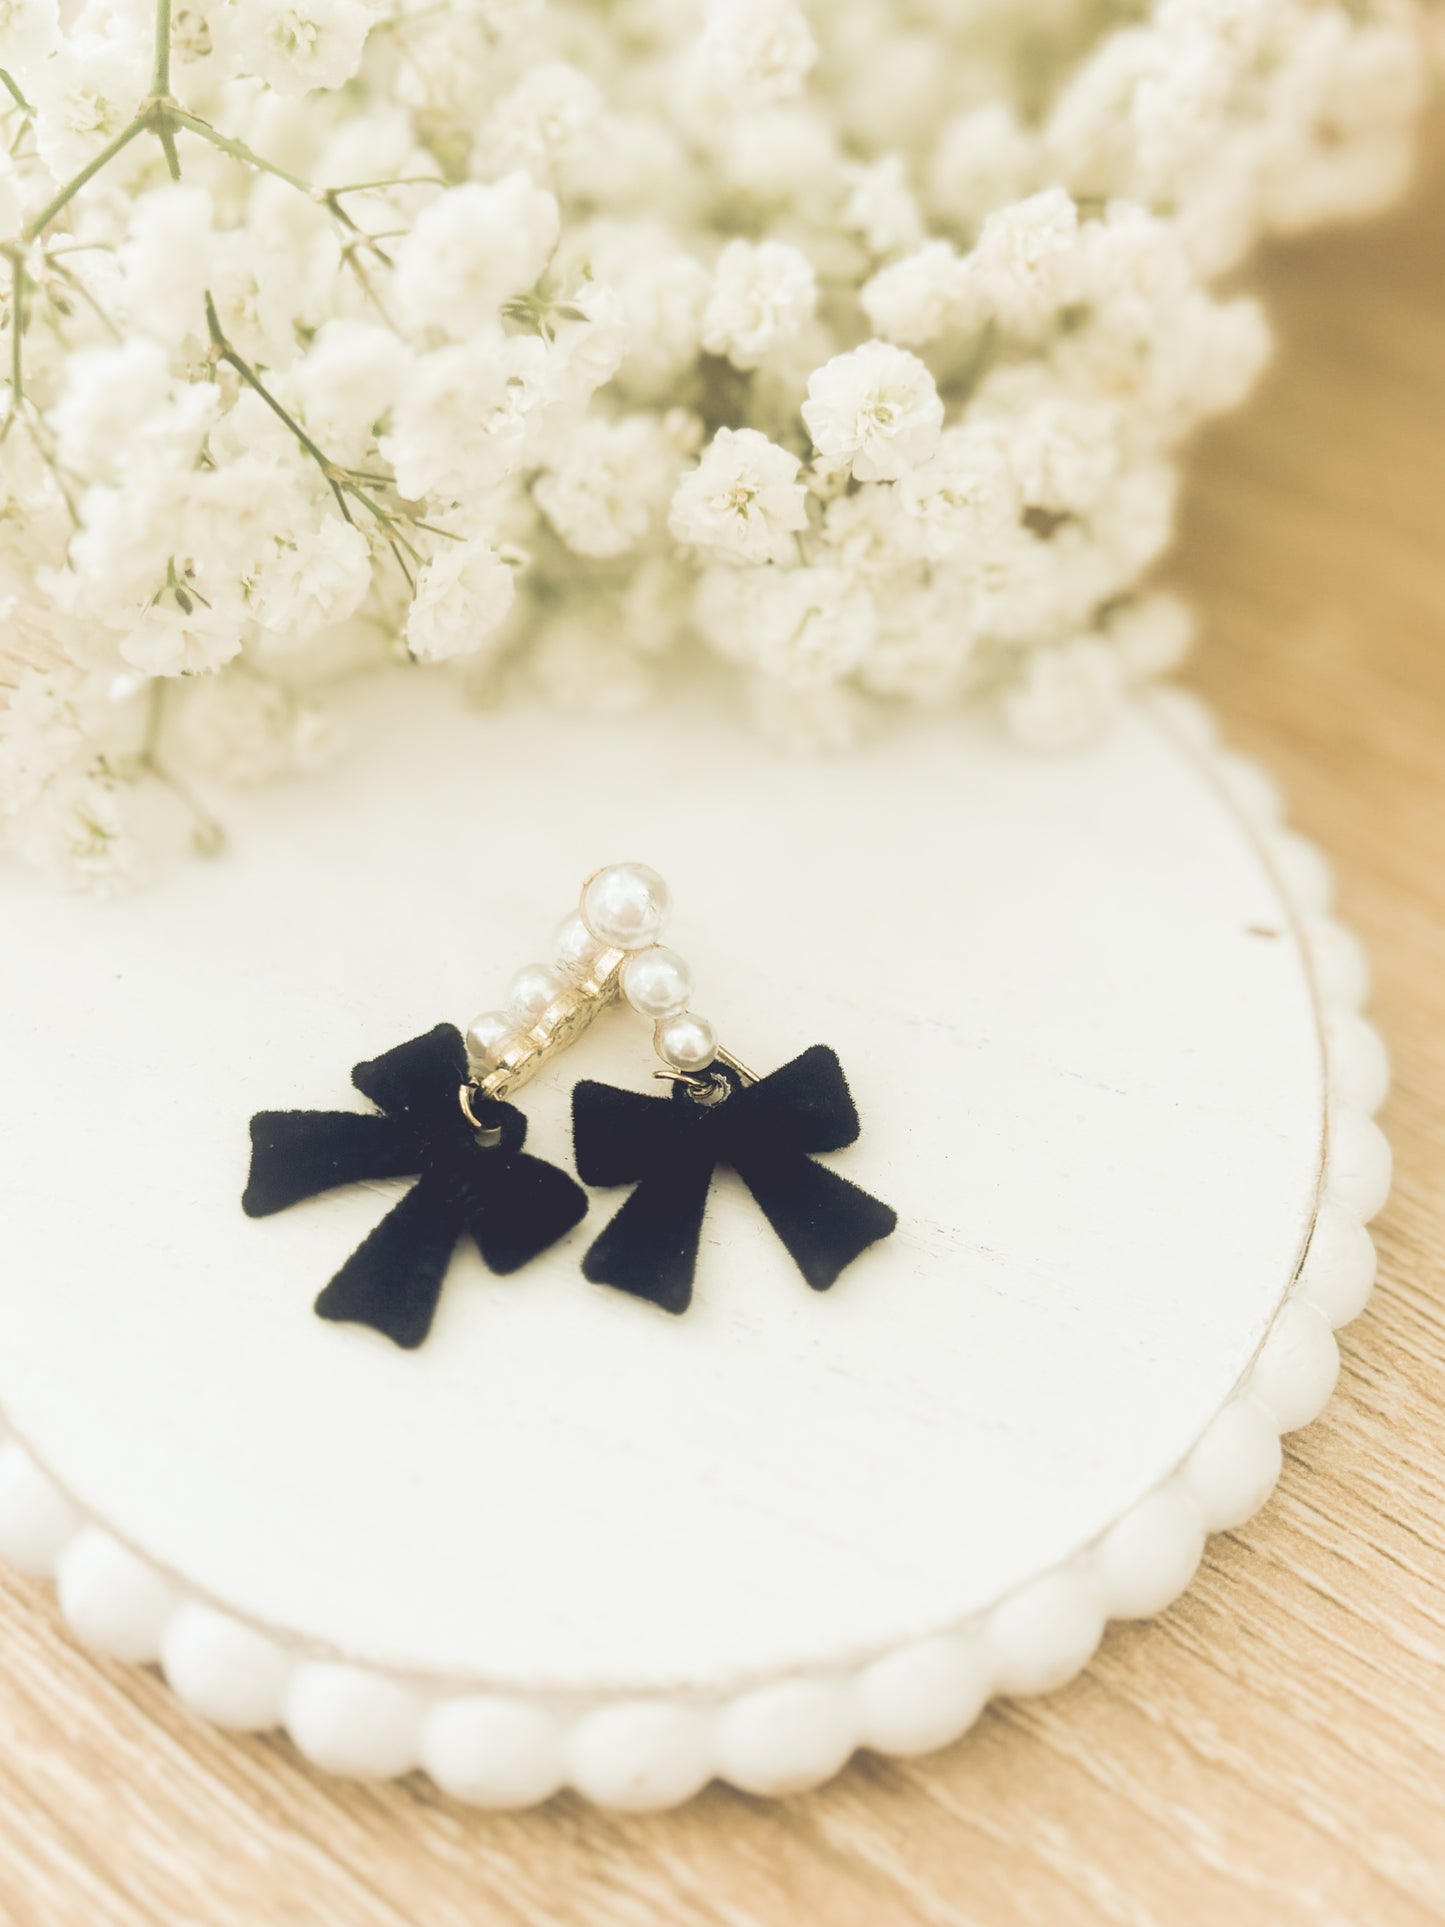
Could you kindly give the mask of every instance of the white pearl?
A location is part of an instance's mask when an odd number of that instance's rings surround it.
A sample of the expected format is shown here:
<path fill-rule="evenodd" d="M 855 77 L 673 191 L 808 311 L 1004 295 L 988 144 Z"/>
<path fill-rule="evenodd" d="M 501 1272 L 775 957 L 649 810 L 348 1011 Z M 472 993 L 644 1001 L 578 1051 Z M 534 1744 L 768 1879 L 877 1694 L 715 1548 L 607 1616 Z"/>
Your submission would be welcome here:
<path fill-rule="evenodd" d="M 573 912 L 559 925 L 553 940 L 553 954 L 559 966 L 570 971 L 579 971 L 591 962 L 598 950 L 597 940 L 588 928 L 580 914 Z"/>
<path fill-rule="evenodd" d="M 530 1028 L 565 987 L 560 974 L 548 965 L 535 963 L 523 967 L 512 980 L 508 996 L 508 1009 L 514 1022 Z"/>
<path fill-rule="evenodd" d="M 485 1071 L 493 1069 L 515 1034 L 515 1023 L 506 1012 L 492 1010 L 480 1014 L 471 1021 L 466 1034 L 466 1046 L 470 1068 L 474 1071 Z"/>
<path fill-rule="evenodd" d="M 692 987 L 690 969 L 677 953 L 656 945 L 630 955 L 622 966 L 620 977 L 622 993 L 632 1009 L 641 1015 L 656 1020 L 671 1018 L 685 1011 Z"/>
<path fill-rule="evenodd" d="M 670 893 L 662 877 L 648 866 L 636 863 L 623 863 L 600 871 L 585 885 L 580 912 L 591 933 L 604 945 L 625 950 L 640 950 L 655 942 L 670 906 Z"/>
<path fill-rule="evenodd" d="M 714 1061 L 717 1050 L 717 1039 L 713 1027 L 707 1020 L 685 1011 L 659 1022 L 655 1028 L 654 1042 L 658 1055 L 672 1068 L 680 1071 L 693 1072 L 705 1069 Z"/>

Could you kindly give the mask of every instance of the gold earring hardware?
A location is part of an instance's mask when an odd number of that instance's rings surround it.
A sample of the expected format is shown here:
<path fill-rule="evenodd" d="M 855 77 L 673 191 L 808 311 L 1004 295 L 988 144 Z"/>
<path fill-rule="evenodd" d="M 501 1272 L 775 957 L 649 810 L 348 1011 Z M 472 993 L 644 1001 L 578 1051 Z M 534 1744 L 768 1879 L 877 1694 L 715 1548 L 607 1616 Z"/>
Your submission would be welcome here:
<path fill-rule="evenodd" d="M 636 931 L 634 948 L 624 948 L 605 941 L 585 963 L 575 965 L 535 1021 L 508 1035 L 483 1074 L 471 1074 L 457 1095 L 464 1117 L 475 1130 L 484 1131 L 472 1106 L 476 1097 L 502 1101 L 531 1080 L 551 1058 L 574 1042 L 606 1007 L 620 1001 L 622 972 L 629 959 L 654 946 L 669 900 L 665 881 L 645 865 L 630 862 L 594 871 L 583 884 L 578 915 L 587 935 L 619 936 Z M 684 1085 L 698 1104 L 716 1104 L 731 1088 L 717 1067 L 731 1071 L 745 1086 L 758 1082 L 757 1075 L 727 1050 L 718 1047 L 711 1062 L 699 1071 L 681 1070 L 666 1064 L 653 1075 Z M 657 953 L 676 980 L 680 960 L 659 949 Z M 603 901 L 588 914 L 594 886 L 601 886 Z M 688 975 L 681 966 L 683 995 Z"/>
<path fill-rule="evenodd" d="M 720 1102 L 726 1091 L 724 1081 L 718 1078 L 712 1065 L 699 1072 L 679 1071 L 667 1065 L 653 1070 L 653 1078 L 686 1086 L 695 1101 L 705 1106 Z M 736 1073 L 745 1087 L 758 1082 L 758 1075 L 726 1048 L 719 1046 L 712 1064 L 722 1064 Z"/>
<path fill-rule="evenodd" d="M 621 969 L 628 952 L 612 948 L 600 951 L 581 972 L 562 988 L 531 1026 L 509 1043 L 490 1072 L 461 1088 L 458 1096 L 465 1116 L 475 1124 L 469 1098 L 474 1092 L 488 1099 L 504 1099 L 527 1083 L 550 1059 L 577 1039 L 606 1007 L 618 1000 Z"/>

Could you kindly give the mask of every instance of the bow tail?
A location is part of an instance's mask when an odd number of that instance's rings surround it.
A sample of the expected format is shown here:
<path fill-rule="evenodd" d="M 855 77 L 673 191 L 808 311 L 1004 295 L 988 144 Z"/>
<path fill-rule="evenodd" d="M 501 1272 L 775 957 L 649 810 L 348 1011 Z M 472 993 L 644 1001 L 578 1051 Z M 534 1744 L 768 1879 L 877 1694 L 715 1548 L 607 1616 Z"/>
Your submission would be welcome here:
<path fill-rule="evenodd" d="M 896 1211 L 802 1152 L 771 1149 L 763 1155 L 735 1157 L 733 1164 L 811 1288 L 826 1291 L 848 1265 L 873 1243 L 889 1235 L 897 1225 Z"/>
<path fill-rule="evenodd" d="M 427 1175 L 380 1222 L 334 1276 L 315 1302 L 315 1312 L 324 1319 L 366 1325 L 405 1349 L 414 1349 L 424 1341 L 432 1324 L 448 1264 L 466 1223 L 467 1201 L 457 1186 Z"/>
<path fill-rule="evenodd" d="M 690 1304 L 700 1234 L 712 1175 L 712 1161 L 689 1160 L 643 1180 L 593 1243 L 583 1259 L 582 1272 L 592 1282 L 613 1286 L 678 1315 Z"/>
<path fill-rule="evenodd" d="M 243 1210 L 251 1217 L 264 1217 L 328 1190 L 359 1181 L 414 1175 L 420 1166 L 413 1135 L 404 1125 L 380 1116 L 354 1112 L 283 1112 L 260 1112 L 251 1119 L 252 1156 L 248 1183 L 242 1199 Z"/>
<path fill-rule="evenodd" d="M 467 1225 L 485 1263 L 493 1272 L 504 1275 L 517 1270 L 565 1235 L 587 1213 L 587 1194 L 566 1172 L 523 1151 L 506 1156 L 483 1152 L 482 1179 L 475 1181 Z"/>

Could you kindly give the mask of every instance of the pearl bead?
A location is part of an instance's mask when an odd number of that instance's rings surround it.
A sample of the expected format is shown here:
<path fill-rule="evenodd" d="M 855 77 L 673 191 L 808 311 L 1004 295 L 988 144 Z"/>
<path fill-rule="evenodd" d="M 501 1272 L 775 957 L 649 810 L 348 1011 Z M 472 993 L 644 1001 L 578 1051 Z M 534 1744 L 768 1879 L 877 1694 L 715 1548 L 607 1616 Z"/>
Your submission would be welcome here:
<path fill-rule="evenodd" d="M 466 1032 L 466 1047 L 470 1067 L 474 1072 L 493 1069 L 515 1034 L 515 1026 L 511 1017 L 505 1012 L 495 1010 L 482 1013 L 473 1019 Z"/>
<path fill-rule="evenodd" d="M 655 942 L 670 906 L 670 893 L 662 877 L 648 866 L 636 863 L 624 863 L 599 871 L 585 886 L 580 914 L 594 937 L 605 945 L 625 950 L 640 950 Z"/>
<path fill-rule="evenodd" d="M 580 915 L 574 912 L 559 925 L 553 940 L 553 953 L 559 966 L 570 971 L 579 971 L 592 961 L 598 950 L 597 941 Z"/>
<path fill-rule="evenodd" d="M 536 963 L 525 966 L 513 979 L 509 989 L 508 1006 L 513 1021 L 530 1028 L 565 987 L 560 974 L 548 965 Z"/>
<path fill-rule="evenodd" d="M 654 1033 L 654 1042 L 658 1055 L 673 1069 L 690 1072 L 704 1070 L 714 1061 L 717 1050 L 716 1035 L 709 1021 L 685 1010 L 658 1023 Z"/>
<path fill-rule="evenodd" d="M 645 1017 L 660 1020 L 679 1015 L 685 1011 L 691 991 L 691 973 L 683 959 L 674 951 L 655 945 L 630 955 L 622 966 L 620 980 L 623 995 L 633 1010 Z"/>

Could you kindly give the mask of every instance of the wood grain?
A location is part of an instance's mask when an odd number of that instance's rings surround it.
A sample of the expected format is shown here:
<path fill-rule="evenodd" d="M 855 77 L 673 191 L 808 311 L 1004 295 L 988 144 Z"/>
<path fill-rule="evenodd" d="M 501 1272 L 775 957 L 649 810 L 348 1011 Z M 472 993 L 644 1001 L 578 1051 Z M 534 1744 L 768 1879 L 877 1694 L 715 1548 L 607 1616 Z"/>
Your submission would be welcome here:
<path fill-rule="evenodd" d="M 42 1587 L 0 1580 L 0 1917 L 18 1927 L 396 1927 L 528 1923 L 538 1927 L 1006 1926 L 1401 1925 L 1445 1919 L 1445 1043 L 1445 238 L 1445 130 L 1436 130 L 1410 207 L 1375 229 L 1297 244 L 1272 256 L 1263 275 L 1283 345 L 1276 372 L 1251 412 L 1214 433 L 1197 462 L 1174 576 L 1201 602 L 1206 627 L 1198 677 L 1239 745 L 1266 758 L 1285 784 L 1295 821 L 1335 858 L 1343 916 L 1364 936 L 1377 966 L 1377 1012 L 1396 1057 L 1396 1089 L 1385 1119 L 1397 1152 L 1396 1194 L 1379 1226 L 1381 1281 L 1368 1312 L 1344 1334 L 1342 1385 L 1323 1418 L 1289 1443 L 1281 1490 L 1260 1519 L 1213 1542 L 1196 1585 L 1158 1622 L 1112 1630 L 1085 1676 L 1052 1699 L 995 1706 L 966 1741 L 935 1760 L 904 1765 L 863 1758 L 822 1791 L 776 1807 L 716 1788 L 674 1816 L 624 1821 L 564 1798 L 531 1815 L 492 1817 L 451 1806 L 422 1779 L 371 1789 L 326 1780 L 278 1739 L 228 1739 L 201 1728 L 151 1675 L 97 1663 L 70 1644 Z"/>

